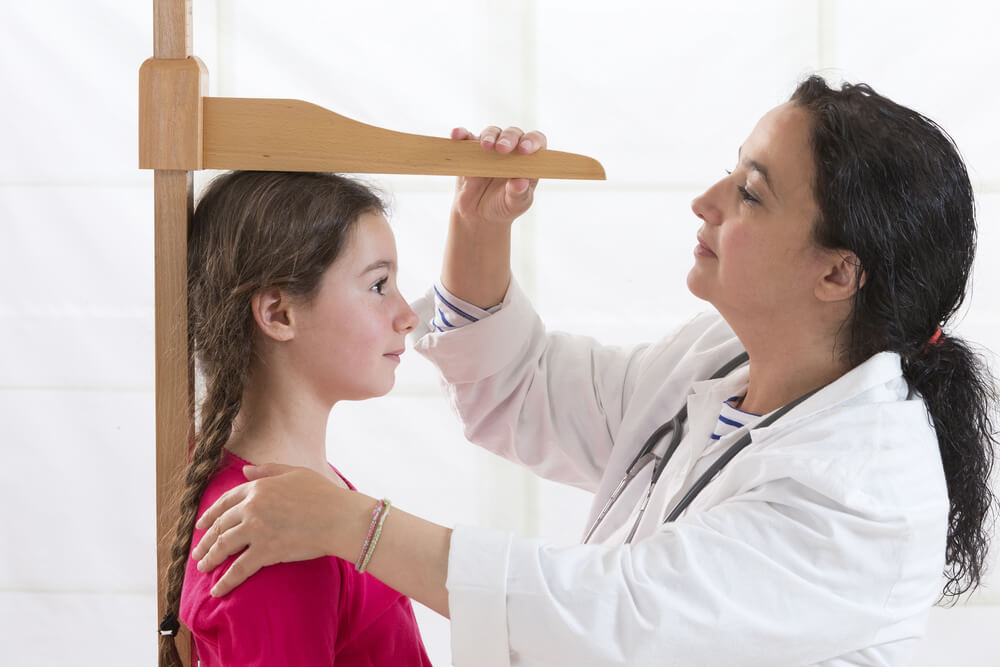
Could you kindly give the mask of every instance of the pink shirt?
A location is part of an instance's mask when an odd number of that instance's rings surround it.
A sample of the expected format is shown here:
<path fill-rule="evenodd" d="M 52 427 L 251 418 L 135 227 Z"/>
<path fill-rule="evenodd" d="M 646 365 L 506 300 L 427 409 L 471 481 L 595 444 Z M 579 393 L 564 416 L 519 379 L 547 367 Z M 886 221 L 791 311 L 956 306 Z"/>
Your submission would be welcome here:
<path fill-rule="evenodd" d="M 300 665 L 307 666 L 331 665 L 358 666 L 379 665 L 430 666 L 409 599 L 369 575 L 356 572 L 352 563 L 331 556 L 302 562 L 284 563 L 262 568 L 224 598 L 212 598 L 209 591 L 235 559 L 235 555 L 210 574 L 199 573 L 192 558 L 188 561 L 180 606 L 180 619 L 191 631 L 202 666 Z M 247 481 L 241 470 L 247 462 L 226 451 L 222 469 L 209 484 L 200 502 L 199 516 L 226 491 Z M 194 530 L 193 546 L 199 542 L 205 531 Z"/>

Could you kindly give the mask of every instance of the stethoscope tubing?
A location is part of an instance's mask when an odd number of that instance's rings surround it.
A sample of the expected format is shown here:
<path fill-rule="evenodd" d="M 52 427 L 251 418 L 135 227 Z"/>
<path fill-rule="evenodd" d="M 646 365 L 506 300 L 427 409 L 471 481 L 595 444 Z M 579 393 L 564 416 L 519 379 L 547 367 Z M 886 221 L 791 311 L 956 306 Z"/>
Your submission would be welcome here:
<path fill-rule="evenodd" d="M 624 543 L 630 544 L 644 515 L 659 477 L 672 457 L 683 438 L 683 423 L 688 415 L 686 402 L 673 418 L 656 429 L 645 442 L 626 470 L 626 474 L 611 494 L 585 536 L 582 543 L 587 543 L 630 483 L 652 459 L 654 466 L 647 492 L 639 508 L 639 512 Z M 666 517 L 663 523 L 673 522 L 684 512 L 701 492 L 732 459 L 752 442 L 750 431 L 768 426 L 819 391 L 820 387 L 801 396 L 770 414 L 748 431 L 730 447 L 700 476 Z M 749 360 L 748 354 L 743 352 L 722 366 L 710 379 L 720 379 Z M 671 442 L 661 458 L 653 453 L 656 446 L 669 431 L 671 435 Z"/>

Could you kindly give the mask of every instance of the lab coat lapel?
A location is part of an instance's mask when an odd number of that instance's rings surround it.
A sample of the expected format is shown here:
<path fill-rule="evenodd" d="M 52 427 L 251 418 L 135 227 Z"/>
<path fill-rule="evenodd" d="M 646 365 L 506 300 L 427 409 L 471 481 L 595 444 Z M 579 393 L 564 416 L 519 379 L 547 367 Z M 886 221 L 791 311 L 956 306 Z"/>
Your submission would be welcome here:
<path fill-rule="evenodd" d="M 688 398 L 688 426 L 684 441 L 681 446 L 686 452 L 683 476 L 687 476 L 693 466 L 709 443 L 717 421 L 722 402 L 734 395 L 744 393 L 748 379 L 748 366 L 743 366 L 733 371 L 725 378 L 695 382 L 692 386 L 692 393 Z"/>
<path fill-rule="evenodd" d="M 664 472 L 655 492 L 651 507 L 657 508 L 658 512 L 649 512 L 650 519 L 643 521 L 643 534 L 648 535 L 658 530 L 666 513 L 682 497 L 693 468 L 711 442 L 710 437 L 716 423 L 722 401 L 743 390 L 746 385 L 748 373 L 746 367 L 741 367 L 725 378 L 695 382 L 692 386 L 692 392 L 687 398 L 688 416 L 684 438 Z"/>
<path fill-rule="evenodd" d="M 889 386 L 894 380 L 903 382 L 900 356 L 889 351 L 877 354 L 828 385 L 800 404 L 769 426 L 753 429 L 750 434 L 754 442 L 758 442 L 774 434 L 794 425 L 799 421 L 822 411 L 848 403 L 857 396 L 879 386 Z M 892 400 L 900 400 L 903 396 L 892 396 Z"/>

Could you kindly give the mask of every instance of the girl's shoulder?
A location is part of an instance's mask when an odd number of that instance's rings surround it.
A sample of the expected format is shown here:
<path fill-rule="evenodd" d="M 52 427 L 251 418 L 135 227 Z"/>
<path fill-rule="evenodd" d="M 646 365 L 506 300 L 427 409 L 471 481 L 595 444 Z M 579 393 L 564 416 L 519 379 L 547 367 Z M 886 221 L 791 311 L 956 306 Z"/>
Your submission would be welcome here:
<path fill-rule="evenodd" d="M 243 466 L 251 464 L 224 449 L 220 466 L 209 482 L 202 496 L 198 512 L 199 517 L 221 496 L 227 491 L 248 481 L 243 472 Z"/>

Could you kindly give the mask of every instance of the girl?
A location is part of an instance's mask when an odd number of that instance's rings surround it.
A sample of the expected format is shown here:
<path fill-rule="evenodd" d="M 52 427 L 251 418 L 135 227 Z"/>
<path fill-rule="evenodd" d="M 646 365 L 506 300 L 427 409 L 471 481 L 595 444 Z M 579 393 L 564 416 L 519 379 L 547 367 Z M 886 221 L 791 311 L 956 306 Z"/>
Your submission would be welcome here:
<path fill-rule="evenodd" d="M 372 565 L 373 574 L 450 616 L 454 665 L 827 665 L 900 665 L 909 662 L 935 601 L 955 598 L 980 584 L 996 502 L 988 484 L 995 451 L 996 386 L 979 357 L 949 325 L 965 296 L 977 240 L 972 189 L 963 161 L 949 137 L 933 122 L 859 84 L 833 88 L 816 76 L 803 82 L 788 101 L 765 114 L 739 149 L 733 169 L 692 202 L 695 251 L 686 286 L 714 308 L 654 343 L 625 349 L 602 346 L 591 339 L 548 332 L 509 273 L 511 222 L 532 203 L 530 182 L 460 178 L 440 286 L 418 313 L 445 313 L 415 346 L 439 365 L 470 440 L 552 479 L 593 491 L 592 519 L 581 529 L 584 544 L 563 548 L 464 525 L 452 530 L 405 515 L 396 516 Z M 218 588 L 223 593 L 260 565 L 294 558 L 305 546 L 345 556 L 364 538 L 364 515 L 370 501 L 337 489 L 306 470 L 260 466 L 251 484 L 229 493 L 201 518 L 212 529 L 194 554 L 208 570 L 236 545 L 249 544 L 241 570 L 231 569 Z M 479 138 L 487 149 L 529 151 L 545 144 L 541 134 L 490 127 Z M 313 514 L 287 511 L 307 504 Z"/>
<path fill-rule="evenodd" d="M 409 599 L 361 571 L 368 564 L 327 557 L 264 568 L 233 595 L 216 599 L 209 594 L 220 573 L 201 574 L 188 554 L 203 533 L 193 529 L 196 518 L 224 492 L 245 482 L 241 468 L 251 462 L 279 461 L 308 468 L 342 490 L 354 488 L 325 460 L 325 428 L 331 407 L 340 400 L 359 400 L 383 395 L 393 386 L 395 370 L 416 317 L 396 288 L 396 249 L 380 198 L 360 184 L 337 175 L 306 173 L 230 172 L 215 179 L 206 190 L 193 217 L 188 249 L 190 342 L 206 384 L 193 457 L 187 473 L 168 577 L 168 614 L 162 627 L 161 656 L 170 664 L 179 664 L 173 637 L 179 618 L 191 631 L 202 665 L 428 665 Z M 381 503 L 374 520 L 384 522 L 389 508 Z"/>

